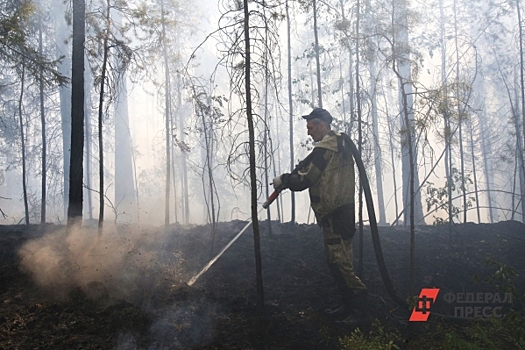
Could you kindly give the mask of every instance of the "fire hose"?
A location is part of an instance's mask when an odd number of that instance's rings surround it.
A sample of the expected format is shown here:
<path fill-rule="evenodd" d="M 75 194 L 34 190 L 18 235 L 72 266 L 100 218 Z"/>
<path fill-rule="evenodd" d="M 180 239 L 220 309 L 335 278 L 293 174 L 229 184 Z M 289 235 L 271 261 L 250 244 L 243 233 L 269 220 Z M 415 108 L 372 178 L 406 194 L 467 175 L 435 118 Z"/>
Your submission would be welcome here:
<path fill-rule="evenodd" d="M 398 305 L 404 308 L 408 308 L 408 304 L 401 298 L 397 295 L 394 289 L 387 270 L 382 251 L 379 237 L 379 233 L 372 195 L 366 171 L 360 154 L 356 146 L 347 134 L 342 134 L 347 145 L 354 158 L 359 171 L 361 184 L 365 196 L 371 231 L 371 235 L 374 247 L 376 258 L 382 279 L 389 295 Z"/>
<path fill-rule="evenodd" d="M 360 154 L 356 146 L 347 134 L 341 134 L 356 163 L 359 171 L 361 184 L 365 196 L 371 231 L 371 235 L 377 262 L 383 282 L 391 298 L 400 306 L 404 308 L 408 308 L 408 304 L 396 294 L 389 276 L 384 259 L 381 247 L 377 223 L 370 186 L 364 165 Z M 251 218 L 241 231 L 196 275 L 185 284 L 192 286 L 198 279 L 203 274 L 220 258 L 223 254 L 244 232 L 252 223 Z M 275 190 L 268 198 L 266 202 L 261 206 L 266 210 L 279 195 L 282 190 Z M 308 161 L 308 156 L 296 167 L 295 171 Z"/>
<path fill-rule="evenodd" d="M 395 291 L 387 270 L 383 255 L 379 237 L 379 232 L 374 208 L 372 195 L 369 182 L 363 162 L 357 147 L 347 134 L 342 134 L 342 136 L 351 153 L 354 158 L 359 171 L 361 184 L 365 196 L 371 231 L 371 235 L 377 262 L 383 282 L 391 298 L 400 306 L 404 308 L 408 308 L 408 304 L 401 298 L 397 295 Z M 281 191 L 276 189 L 270 196 L 267 201 L 263 204 L 263 208 L 268 208 L 271 203 L 276 199 Z"/>

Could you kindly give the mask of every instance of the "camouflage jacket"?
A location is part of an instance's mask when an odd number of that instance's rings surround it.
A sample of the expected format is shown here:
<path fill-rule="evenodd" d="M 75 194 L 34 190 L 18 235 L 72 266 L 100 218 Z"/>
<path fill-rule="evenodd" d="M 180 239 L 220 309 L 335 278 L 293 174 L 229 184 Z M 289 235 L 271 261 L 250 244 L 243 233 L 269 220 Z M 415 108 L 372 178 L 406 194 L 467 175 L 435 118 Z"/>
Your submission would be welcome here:
<path fill-rule="evenodd" d="M 346 146 L 343 138 L 340 133 L 331 130 L 315 147 L 311 154 L 308 156 L 305 163 L 300 165 L 292 174 L 287 174 L 284 184 L 293 191 L 301 191 L 308 188 L 311 202 L 311 206 L 316 215 L 317 222 L 321 223 L 323 219 L 337 209 L 345 205 L 354 204 L 355 192 L 355 181 L 354 162 L 350 152 Z"/>

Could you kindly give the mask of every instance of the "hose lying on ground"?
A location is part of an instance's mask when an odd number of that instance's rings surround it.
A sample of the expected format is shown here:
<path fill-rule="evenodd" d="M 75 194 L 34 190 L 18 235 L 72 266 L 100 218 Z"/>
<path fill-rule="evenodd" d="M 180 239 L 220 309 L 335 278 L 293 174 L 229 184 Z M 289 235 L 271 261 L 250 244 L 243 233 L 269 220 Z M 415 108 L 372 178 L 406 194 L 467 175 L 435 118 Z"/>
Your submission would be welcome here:
<path fill-rule="evenodd" d="M 374 249 L 379 269 L 385 286 L 391 298 L 400 306 L 404 308 L 408 308 L 408 304 L 401 298 L 397 295 L 394 289 L 387 270 L 382 251 L 379 236 L 377 221 L 373 204 L 373 200 L 367 175 L 359 152 L 356 146 L 347 134 L 342 134 L 345 142 L 353 156 L 359 171 L 361 185 L 363 189 L 365 196 L 370 224 L 372 241 L 373 241 Z"/>

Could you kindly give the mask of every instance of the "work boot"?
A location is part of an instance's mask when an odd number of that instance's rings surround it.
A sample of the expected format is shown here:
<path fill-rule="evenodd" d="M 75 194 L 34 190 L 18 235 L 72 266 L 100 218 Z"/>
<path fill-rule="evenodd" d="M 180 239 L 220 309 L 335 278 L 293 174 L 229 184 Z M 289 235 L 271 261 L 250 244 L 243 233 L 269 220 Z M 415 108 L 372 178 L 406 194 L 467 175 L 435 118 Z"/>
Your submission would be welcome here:
<path fill-rule="evenodd" d="M 349 305 L 350 313 L 345 318 L 338 322 L 349 324 L 358 324 L 364 321 L 368 315 L 367 290 L 359 293 L 349 300 L 348 307 Z"/>

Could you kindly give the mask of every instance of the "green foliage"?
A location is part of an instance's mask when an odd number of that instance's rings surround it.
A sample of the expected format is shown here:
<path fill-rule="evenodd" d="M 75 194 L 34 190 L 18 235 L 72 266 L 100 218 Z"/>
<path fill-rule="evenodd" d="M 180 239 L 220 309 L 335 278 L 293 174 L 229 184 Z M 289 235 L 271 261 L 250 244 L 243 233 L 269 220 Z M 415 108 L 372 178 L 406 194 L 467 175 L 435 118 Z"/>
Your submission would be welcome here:
<path fill-rule="evenodd" d="M 452 204 L 449 208 L 448 201 L 449 201 L 448 192 L 449 181 L 446 181 L 443 187 L 434 187 L 434 183 L 430 182 L 426 183 L 427 195 L 426 199 L 427 207 L 427 211 L 437 211 L 441 209 L 445 210 L 447 213 L 447 217 L 443 218 L 434 216 L 434 225 L 444 224 L 448 222 L 448 219 L 450 212 L 452 217 L 457 219 L 462 209 L 461 207 L 455 206 Z M 458 195 L 464 191 L 468 192 L 468 186 L 473 183 L 473 182 L 469 174 L 462 175 L 458 169 L 453 167 L 450 174 L 451 180 L 450 184 L 452 197 L 454 200 L 454 195 Z M 475 197 L 468 197 L 467 204 L 467 208 L 471 208 L 476 201 Z"/>
<path fill-rule="evenodd" d="M 376 319 L 372 324 L 372 328 L 368 335 L 364 335 L 358 327 L 351 334 L 340 339 L 341 350 L 342 349 L 379 350 L 384 350 L 401 349 L 396 343 L 401 343 L 401 334 L 395 329 L 390 332 L 386 332 L 383 325 Z"/>
<path fill-rule="evenodd" d="M 499 318 L 495 317 L 488 319 L 475 319 L 469 322 L 465 325 L 458 326 L 439 321 L 432 322 L 425 325 L 426 329 L 425 335 L 413 342 L 415 346 L 408 349 L 416 348 L 435 349 L 470 350 L 485 349 L 489 350 L 508 349 L 525 349 L 525 319 L 522 313 L 511 310 Z M 518 295 L 517 291 L 511 279 L 519 277 L 514 268 L 503 263 L 487 258 L 485 261 L 488 266 L 497 267 L 492 277 L 485 279 L 486 282 L 497 287 L 501 292 L 513 294 L 514 300 L 524 300 L 523 296 Z"/>
<path fill-rule="evenodd" d="M 45 83 L 52 85 L 56 83 L 61 84 L 67 83 L 68 79 L 60 74 L 56 69 L 56 65 L 62 58 L 55 59 L 43 56 L 38 52 L 37 48 L 33 47 L 31 39 L 35 36 L 33 23 L 39 15 L 37 11 L 37 6 L 35 2 L 31 0 L 14 1 L 12 0 L 0 0 L 0 62 L 6 64 L 11 67 L 19 66 L 22 61 L 25 68 L 35 77 L 40 77 L 41 72 Z"/>
<path fill-rule="evenodd" d="M 500 262 L 494 260 L 488 257 L 485 261 L 488 266 L 494 266 L 498 269 L 494 273 L 492 277 L 485 278 L 485 281 L 490 284 L 495 286 L 501 291 L 505 293 L 512 293 L 514 298 L 520 300 L 524 300 L 525 296 L 522 296 L 518 294 L 517 290 L 512 281 L 512 277 L 518 277 L 518 275 L 514 268 L 510 266 Z"/>
<path fill-rule="evenodd" d="M 417 332 L 407 336 L 403 335 L 396 329 L 387 332 L 383 326 L 377 319 L 373 322 L 371 330 L 368 334 L 364 334 L 358 327 L 351 334 L 339 339 L 340 349 L 379 350 L 402 349 L 413 350 L 418 349 L 440 350 L 444 349 L 451 350 L 476 350 L 525 349 L 525 319 L 519 312 L 511 311 L 500 318 L 482 319 L 476 319 L 462 325 L 452 324 L 442 320 L 435 320 L 419 325 L 422 327 Z"/>
<path fill-rule="evenodd" d="M 459 326 L 440 323 L 433 324 L 429 324 L 425 333 L 421 337 L 416 340 L 411 342 L 413 344 L 407 349 L 433 349 L 462 350 L 473 350 L 484 349 L 488 350 L 511 349 L 525 349 L 525 321 L 522 315 L 516 312 L 512 311 L 500 318 L 482 319 L 473 320 L 464 326 Z"/>

